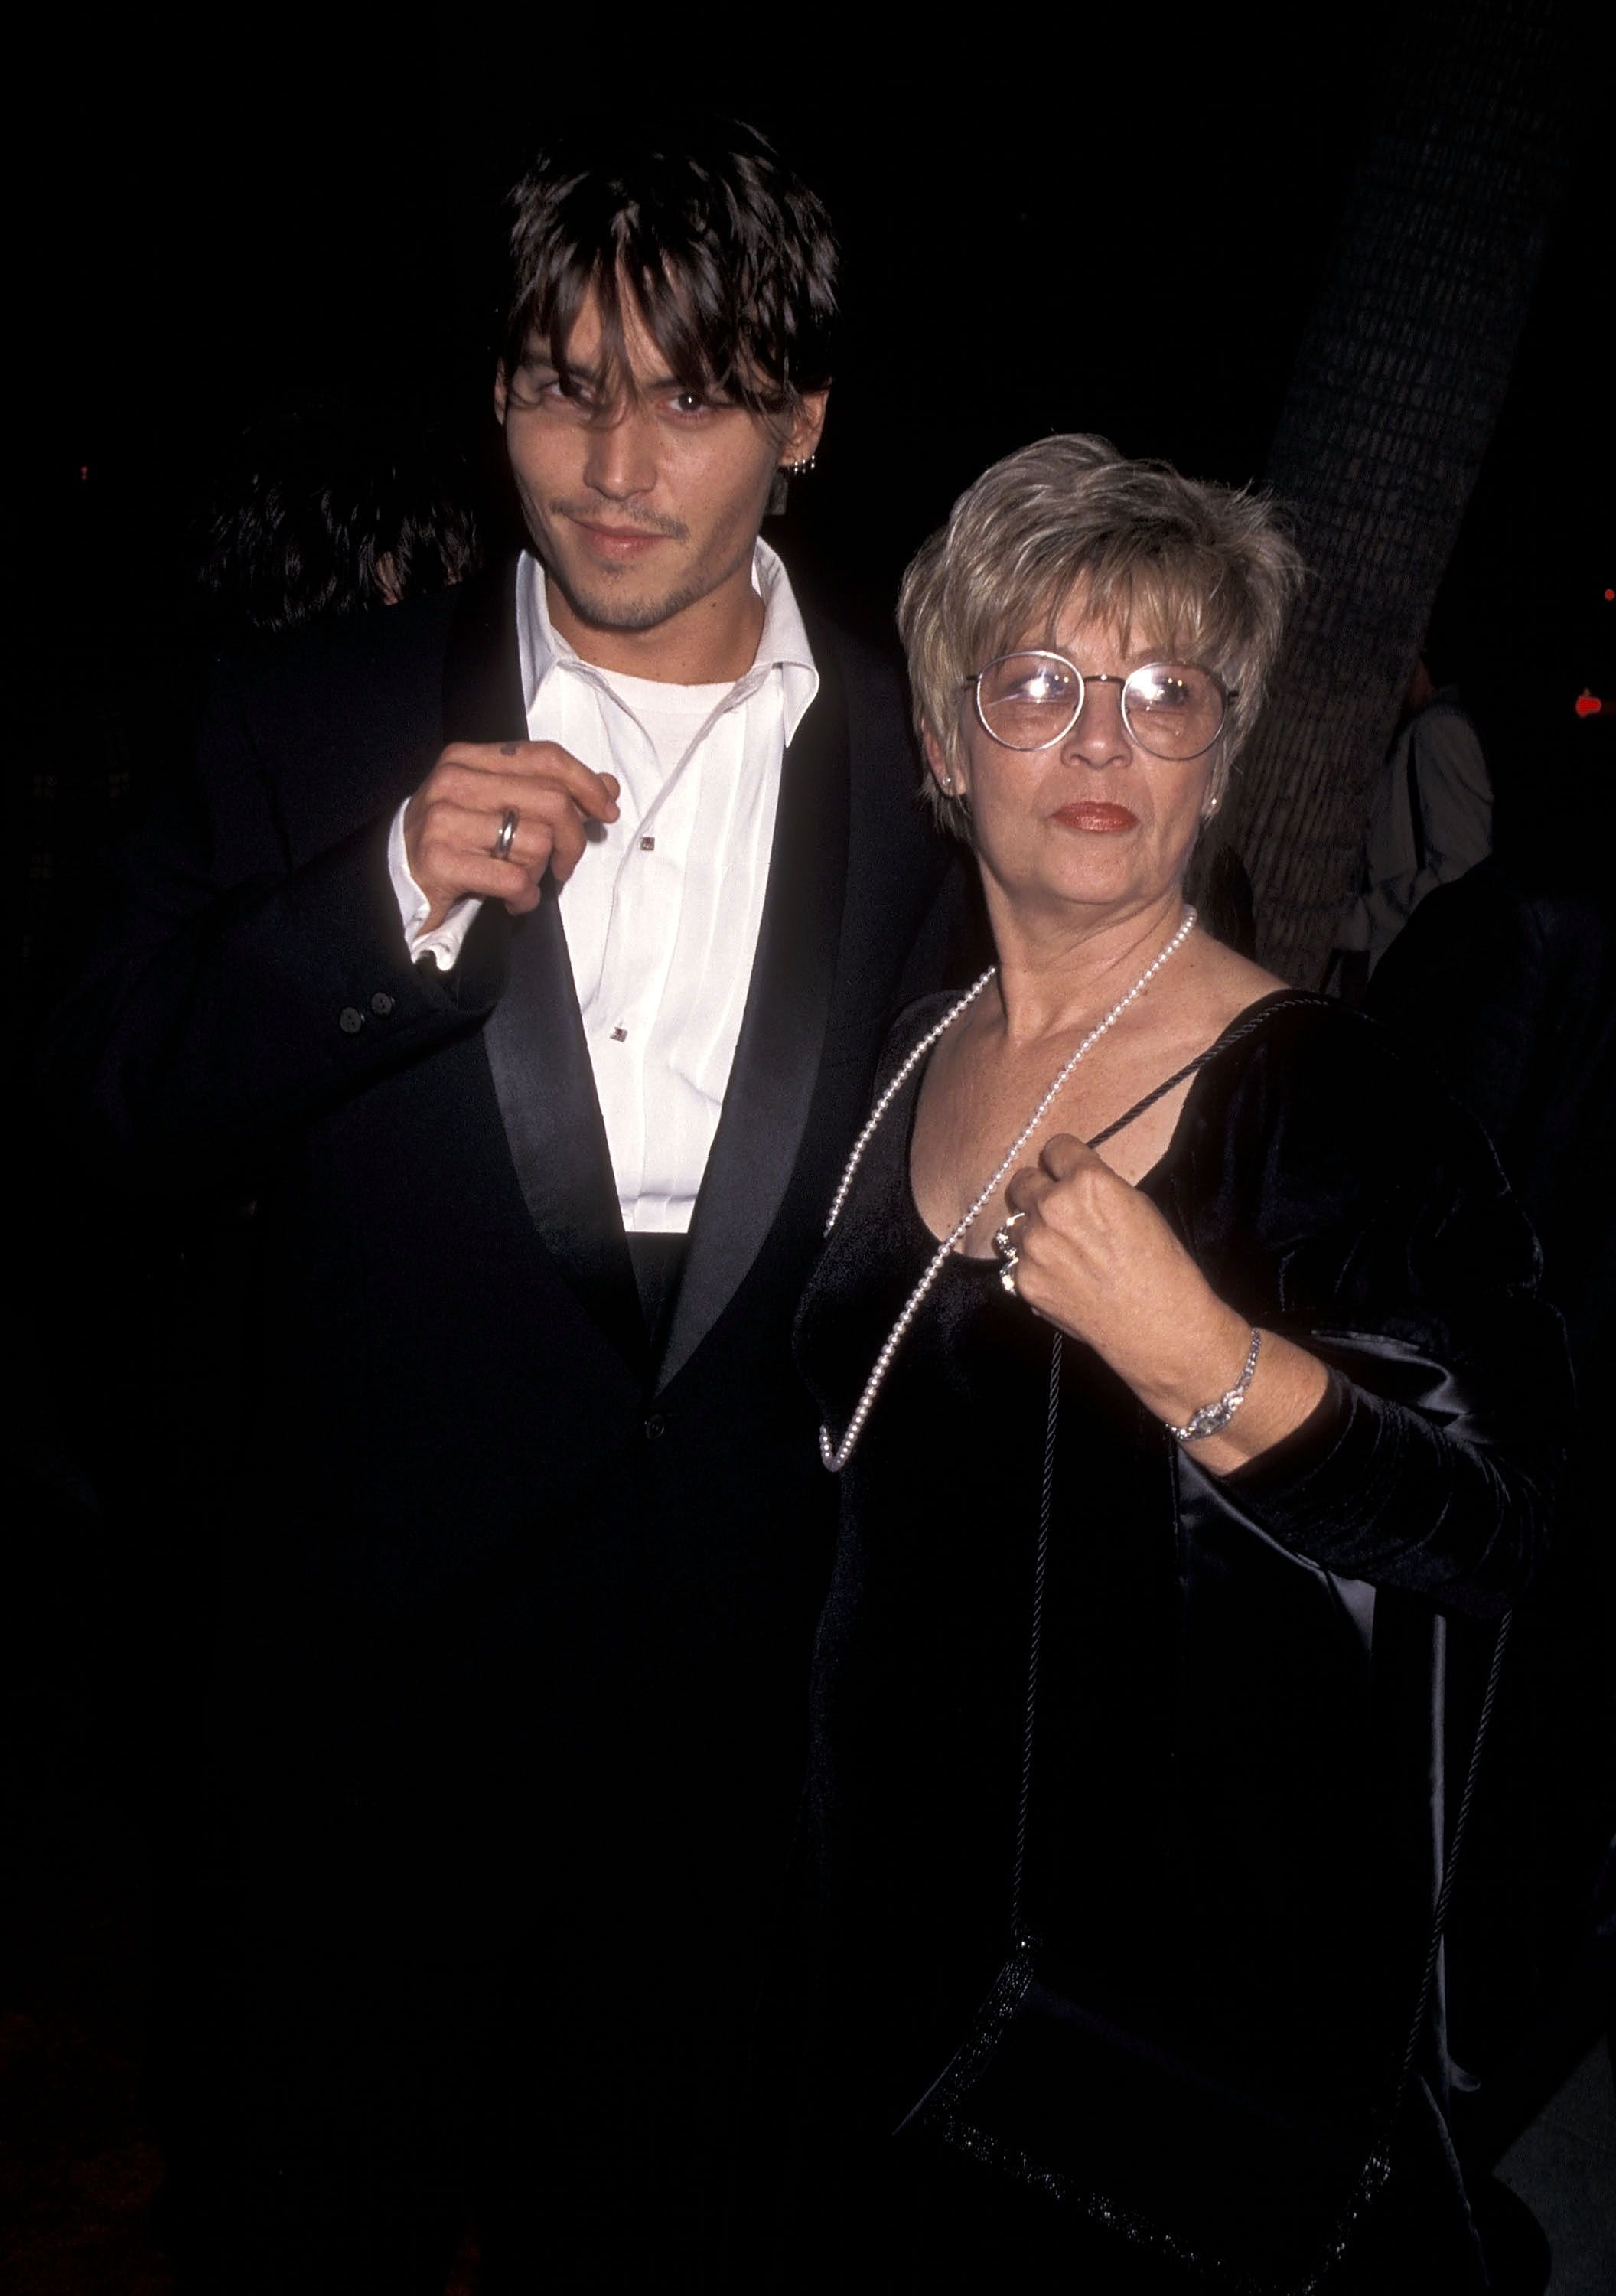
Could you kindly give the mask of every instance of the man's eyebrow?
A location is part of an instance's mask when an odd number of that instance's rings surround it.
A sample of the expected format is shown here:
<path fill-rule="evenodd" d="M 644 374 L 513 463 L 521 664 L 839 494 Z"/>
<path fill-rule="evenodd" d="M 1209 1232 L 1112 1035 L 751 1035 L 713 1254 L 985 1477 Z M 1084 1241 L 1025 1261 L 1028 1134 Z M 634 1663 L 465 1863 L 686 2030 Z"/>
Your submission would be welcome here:
<path fill-rule="evenodd" d="M 731 403 L 729 395 L 720 384 L 710 377 L 684 376 L 670 373 L 646 381 L 639 387 L 649 396 L 661 396 L 672 393 L 686 394 L 715 406 Z"/>
<path fill-rule="evenodd" d="M 520 362 L 524 368 L 558 377 L 562 370 L 547 345 L 536 343 L 529 346 L 524 352 Z M 567 361 L 565 368 L 568 376 L 587 382 L 596 380 L 593 371 L 573 361 Z"/>
<path fill-rule="evenodd" d="M 646 397 L 660 396 L 672 392 L 682 392 L 709 399 L 716 395 L 712 382 L 702 379 L 690 379 L 669 371 L 642 379 L 630 377 L 634 390 Z M 559 378 L 562 372 L 548 346 L 538 342 L 525 351 L 521 363 L 528 371 Z M 604 371 L 598 365 L 568 358 L 564 366 L 567 380 L 589 390 L 600 387 Z"/>

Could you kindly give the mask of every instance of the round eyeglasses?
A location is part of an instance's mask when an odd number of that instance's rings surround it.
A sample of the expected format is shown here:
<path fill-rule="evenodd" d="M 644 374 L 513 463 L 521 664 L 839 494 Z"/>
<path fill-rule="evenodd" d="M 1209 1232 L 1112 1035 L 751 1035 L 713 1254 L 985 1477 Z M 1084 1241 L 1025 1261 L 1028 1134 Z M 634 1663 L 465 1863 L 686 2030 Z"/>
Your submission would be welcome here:
<path fill-rule="evenodd" d="M 977 718 L 990 736 L 1003 746 L 1027 752 L 1061 742 L 1080 718 L 1088 685 L 1120 684 L 1122 720 L 1131 741 L 1145 752 L 1163 759 L 1192 760 L 1212 746 L 1223 728 L 1228 701 L 1236 697 L 1215 672 L 1198 666 L 1168 662 L 1151 663 L 1134 669 L 1125 679 L 1106 674 L 1084 674 L 1059 653 L 1037 649 L 999 657 L 964 682 L 974 689 Z"/>

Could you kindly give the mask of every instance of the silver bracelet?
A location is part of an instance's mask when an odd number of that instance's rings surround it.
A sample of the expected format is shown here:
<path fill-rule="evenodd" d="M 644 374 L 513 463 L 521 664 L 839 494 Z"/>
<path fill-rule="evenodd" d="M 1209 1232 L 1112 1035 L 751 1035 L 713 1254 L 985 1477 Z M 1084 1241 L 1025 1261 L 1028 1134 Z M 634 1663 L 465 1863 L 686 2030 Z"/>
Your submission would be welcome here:
<path fill-rule="evenodd" d="M 1235 1384 L 1220 1398 L 1198 1408 L 1182 1426 L 1164 1422 L 1170 1434 L 1181 1444 L 1212 1436 L 1226 1428 L 1244 1402 L 1257 1365 L 1261 1333 L 1253 1326 L 1249 1350 L 1243 1368 Z"/>

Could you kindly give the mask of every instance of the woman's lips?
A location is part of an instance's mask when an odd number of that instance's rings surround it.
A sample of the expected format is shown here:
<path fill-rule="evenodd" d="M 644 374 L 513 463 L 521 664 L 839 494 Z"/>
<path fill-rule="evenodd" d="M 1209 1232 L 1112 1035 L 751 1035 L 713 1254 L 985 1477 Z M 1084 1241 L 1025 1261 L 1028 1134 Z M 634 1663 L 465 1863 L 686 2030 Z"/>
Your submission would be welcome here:
<path fill-rule="evenodd" d="M 1078 800 L 1061 808 L 1052 816 L 1056 821 L 1073 829 L 1094 833 L 1120 833 L 1138 826 L 1138 817 L 1124 807 L 1098 800 Z"/>

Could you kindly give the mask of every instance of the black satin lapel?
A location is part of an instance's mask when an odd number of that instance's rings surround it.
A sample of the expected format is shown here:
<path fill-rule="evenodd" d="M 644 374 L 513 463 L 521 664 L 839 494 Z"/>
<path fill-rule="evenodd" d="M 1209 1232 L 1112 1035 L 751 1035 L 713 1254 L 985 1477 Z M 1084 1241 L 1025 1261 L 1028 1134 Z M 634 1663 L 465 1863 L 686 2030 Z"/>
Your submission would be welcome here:
<path fill-rule="evenodd" d="M 449 631 L 444 673 L 443 711 L 445 742 L 482 742 L 526 738 L 526 726 L 515 617 L 515 563 L 508 559 L 463 585 Z"/>
<path fill-rule="evenodd" d="M 633 1361 L 644 1362 L 645 1335 L 559 909 L 548 881 L 538 908 L 511 925 L 508 981 L 481 1034 L 514 1168 L 531 1218 L 551 1255 L 606 1335 Z M 513 568 L 508 563 L 466 587 L 451 629 L 444 683 L 444 739 L 481 742 L 526 738 L 515 619 Z"/>
<path fill-rule="evenodd" d="M 482 1031 L 484 1044 L 514 1167 L 528 1211 L 549 1251 L 601 1329 L 631 1361 L 644 1363 L 646 1348 L 644 1325 L 624 1234 L 615 1181 L 557 903 L 548 879 L 539 907 L 512 926 L 508 985 Z"/>
<path fill-rule="evenodd" d="M 850 765 L 846 699 L 828 647 L 819 649 L 820 688 L 784 758 L 763 917 L 744 1017 L 718 1130 L 695 1210 L 681 1290 L 656 1375 L 657 1389 L 666 1386 L 693 1354 L 749 1271 L 779 1210 L 802 1143 L 823 1048 L 841 927 L 849 838 Z"/>

